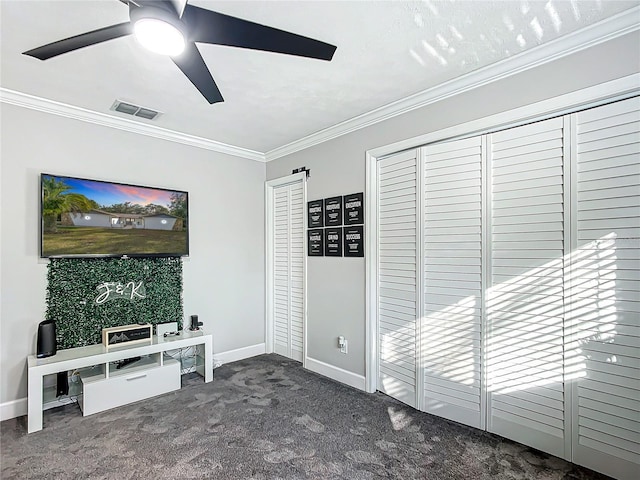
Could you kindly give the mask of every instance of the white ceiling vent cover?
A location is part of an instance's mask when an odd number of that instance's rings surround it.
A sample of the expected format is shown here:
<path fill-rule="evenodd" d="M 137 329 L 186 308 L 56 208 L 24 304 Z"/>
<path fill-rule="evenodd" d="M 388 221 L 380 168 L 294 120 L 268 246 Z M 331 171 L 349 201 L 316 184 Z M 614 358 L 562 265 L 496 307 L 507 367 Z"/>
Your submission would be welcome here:
<path fill-rule="evenodd" d="M 119 100 L 115 100 L 113 104 L 110 109 L 111 110 L 130 115 L 143 118 L 150 120 L 155 120 L 163 113 L 149 108 L 143 107 L 127 102 Z"/>

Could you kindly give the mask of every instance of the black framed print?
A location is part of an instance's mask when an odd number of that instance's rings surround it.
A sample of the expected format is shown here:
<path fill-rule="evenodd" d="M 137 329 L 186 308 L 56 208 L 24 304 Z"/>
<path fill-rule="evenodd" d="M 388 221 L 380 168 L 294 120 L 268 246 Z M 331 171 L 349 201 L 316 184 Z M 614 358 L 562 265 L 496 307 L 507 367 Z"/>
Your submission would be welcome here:
<path fill-rule="evenodd" d="M 329 227 L 338 226 L 342 225 L 342 196 L 324 198 L 324 219 L 325 217 L 324 226 Z"/>
<path fill-rule="evenodd" d="M 344 257 L 364 257 L 364 225 L 358 225 L 360 226 L 343 227 L 344 247 Z"/>
<path fill-rule="evenodd" d="M 344 195 L 343 199 L 344 221 L 343 220 L 344 225 L 349 225 L 364 224 L 364 211 L 363 192 L 348 195 Z"/>
<path fill-rule="evenodd" d="M 325 228 L 324 233 L 325 256 L 336 257 L 342 257 L 342 227 L 336 228 Z"/>
<path fill-rule="evenodd" d="M 315 229 L 307 231 L 308 241 L 308 249 L 307 247 L 308 256 L 324 256 L 324 234 L 323 229 Z"/>
<path fill-rule="evenodd" d="M 308 222 L 307 224 L 308 228 L 324 227 L 323 201 L 321 198 L 320 200 L 308 201 Z"/>

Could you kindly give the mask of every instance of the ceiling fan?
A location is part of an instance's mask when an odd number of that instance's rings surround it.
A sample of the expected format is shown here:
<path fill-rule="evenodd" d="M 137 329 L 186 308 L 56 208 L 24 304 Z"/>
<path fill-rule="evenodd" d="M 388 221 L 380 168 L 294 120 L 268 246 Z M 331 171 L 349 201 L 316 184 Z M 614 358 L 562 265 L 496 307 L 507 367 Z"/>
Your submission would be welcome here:
<path fill-rule="evenodd" d="M 169 55 L 178 67 L 211 104 L 224 101 L 222 96 L 195 43 L 206 43 L 273 52 L 330 61 L 335 51 L 335 46 L 310 38 L 187 4 L 185 0 L 119 0 L 129 6 L 130 21 L 105 27 L 38 47 L 22 53 L 39 59 L 44 60 L 85 47 L 132 34 L 136 37 L 142 45 L 157 53 Z"/>

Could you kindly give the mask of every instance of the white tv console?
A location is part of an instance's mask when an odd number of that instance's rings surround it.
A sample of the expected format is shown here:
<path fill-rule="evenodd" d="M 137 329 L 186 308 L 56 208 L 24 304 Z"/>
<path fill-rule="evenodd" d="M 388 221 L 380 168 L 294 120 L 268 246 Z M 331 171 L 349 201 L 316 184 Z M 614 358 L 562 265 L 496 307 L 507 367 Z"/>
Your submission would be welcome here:
<path fill-rule="evenodd" d="M 34 355 L 27 356 L 28 370 L 28 434 L 42 429 L 43 407 L 43 376 L 59 372 L 94 367 L 90 372 L 81 377 L 85 391 L 82 398 L 79 402 L 85 415 L 122 405 L 180 388 L 180 365 L 176 360 L 166 357 L 165 352 L 190 347 L 198 348 L 204 361 L 202 365 L 196 365 L 196 369 L 204 378 L 205 383 L 213 381 L 213 346 L 212 335 L 199 331 L 183 330 L 179 335 L 165 338 L 154 336 L 148 344 L 105 348 L 103 344 L 60 350 L 53 356 L 45 358 L 38 358 Z M 109 363 L 139 356 L 148 357 L 125 368 L 117 370 Z"/>

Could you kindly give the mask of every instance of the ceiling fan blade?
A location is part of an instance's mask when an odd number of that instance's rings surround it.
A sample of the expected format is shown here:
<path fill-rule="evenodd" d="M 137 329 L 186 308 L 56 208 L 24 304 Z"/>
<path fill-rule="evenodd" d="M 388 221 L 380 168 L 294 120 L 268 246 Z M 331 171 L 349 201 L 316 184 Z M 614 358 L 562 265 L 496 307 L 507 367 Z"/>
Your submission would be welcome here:
<path fill-rule="evenodd" d="M 187 0 L 124 0 L 129 4 L 130 8 L 142 8 L 151 7 L 158 8 L 176 15 L 179 19 L 181 17 Z"/>
<path fill-rule="evenodd" d="M 120 23 L 58 41 L 24 52 L 23 54 L 44 60 L 66 53 L 85 47 L 128 35 L 132 33 L 132 28 L 130 22 Z"/>
<path fill-rule="evenodd" d="M 238 47 L 326 60 L 331 60 L 337 47 L 317 40 L 234 17 L 197 7 L 187 4 L 182 18 L 190 30 L 190 41 Z"/>
<path fill-rule="evenodd" d="M 173 61 L 208 101 L 211 104 L 224 101 L 224 100 L 196 45 L 191 42 L 185 46 L 185 51 L 181 54 L 172 58 Z"/>

